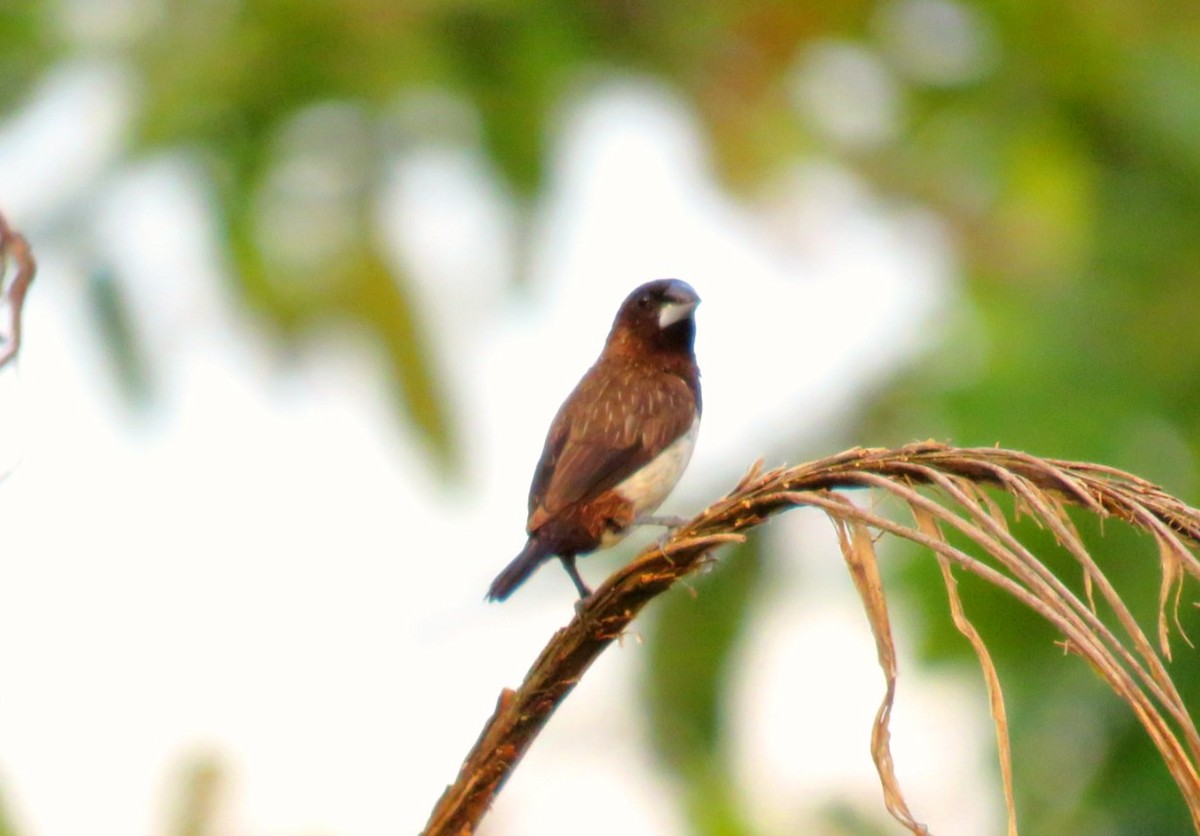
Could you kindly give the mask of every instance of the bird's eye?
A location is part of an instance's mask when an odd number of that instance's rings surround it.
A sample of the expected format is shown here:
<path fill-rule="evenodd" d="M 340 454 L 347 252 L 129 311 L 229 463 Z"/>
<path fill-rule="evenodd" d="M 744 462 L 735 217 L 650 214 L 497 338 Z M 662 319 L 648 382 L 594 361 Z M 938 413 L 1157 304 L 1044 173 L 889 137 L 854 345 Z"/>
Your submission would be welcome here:
<path fill-rule="evenodd" d="M 643 296 L 639 298 L 638 303 L 641 308 L 647 308 L 651 306 L 652 300 L 647 296 Z"/>

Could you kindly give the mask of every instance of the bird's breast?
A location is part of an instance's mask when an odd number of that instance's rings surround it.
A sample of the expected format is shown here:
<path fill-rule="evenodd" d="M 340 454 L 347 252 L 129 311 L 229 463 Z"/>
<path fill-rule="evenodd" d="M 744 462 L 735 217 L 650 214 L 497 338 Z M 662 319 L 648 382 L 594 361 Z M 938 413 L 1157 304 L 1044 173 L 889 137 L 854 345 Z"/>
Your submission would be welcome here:
<path fill-rule="evenodd" d="M 634 517 L 653 512 L 667 497 L 676 485 L 686 468 L 694 449 L 700 422 L 697 416 L 687 432 L 672 442 L 650 461 L 615 487 L 615 492 L 632 505 Z"/>

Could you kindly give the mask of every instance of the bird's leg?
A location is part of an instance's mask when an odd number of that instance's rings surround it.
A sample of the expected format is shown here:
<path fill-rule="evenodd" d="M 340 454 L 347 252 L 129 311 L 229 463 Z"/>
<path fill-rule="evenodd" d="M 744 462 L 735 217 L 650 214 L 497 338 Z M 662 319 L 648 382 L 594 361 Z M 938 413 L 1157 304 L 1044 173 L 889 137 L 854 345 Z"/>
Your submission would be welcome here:
<path fill-rule="evenodd" d="M 580 599 L 586 599 L 593 593 L 583 581 L 575 565 L 575 555 L 560 555 L 560 560 L 579 593 Z"/>

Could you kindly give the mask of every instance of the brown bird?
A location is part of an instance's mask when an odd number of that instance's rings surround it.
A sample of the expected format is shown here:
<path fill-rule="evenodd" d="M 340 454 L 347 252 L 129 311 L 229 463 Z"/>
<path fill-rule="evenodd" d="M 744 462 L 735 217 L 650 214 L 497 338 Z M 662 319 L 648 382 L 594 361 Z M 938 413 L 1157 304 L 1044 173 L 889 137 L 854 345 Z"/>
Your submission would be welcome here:
<path fill-rule="evenodd" d="M 545 561 L 557 555 L 583 599 L 591 594 L 574 565 L 577 556 L 617 543 L 635 523 L 664 524 L 649 515 L 666 499 L 687 466 L 698 434 L 701 406 L 699 374 L 693 351 L 695 324 L 693 314 L 700 298 L 687 283 L 673 279 L 648 282 L 632 292 L 620 307 L 600 357 L 579 382 L 553 419 L 530 489 L 527 545 L 493 581 L 486 597 L 502 602 Z"/>

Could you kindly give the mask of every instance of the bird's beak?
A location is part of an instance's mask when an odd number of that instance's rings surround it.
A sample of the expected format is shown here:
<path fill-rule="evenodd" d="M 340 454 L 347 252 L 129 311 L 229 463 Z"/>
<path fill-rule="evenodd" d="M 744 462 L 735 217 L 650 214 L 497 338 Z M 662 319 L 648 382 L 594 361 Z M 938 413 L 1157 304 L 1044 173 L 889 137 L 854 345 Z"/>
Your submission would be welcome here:
<path fill-rule="evenodd" d="M 658 322 L 660 329 L 665 329 L 691 315 L 700 302 L 700 298 L 689 285 L 681 281 L 676 281 L 672 285 L 667 296 L 668 302 L 661 307 Z"/>

